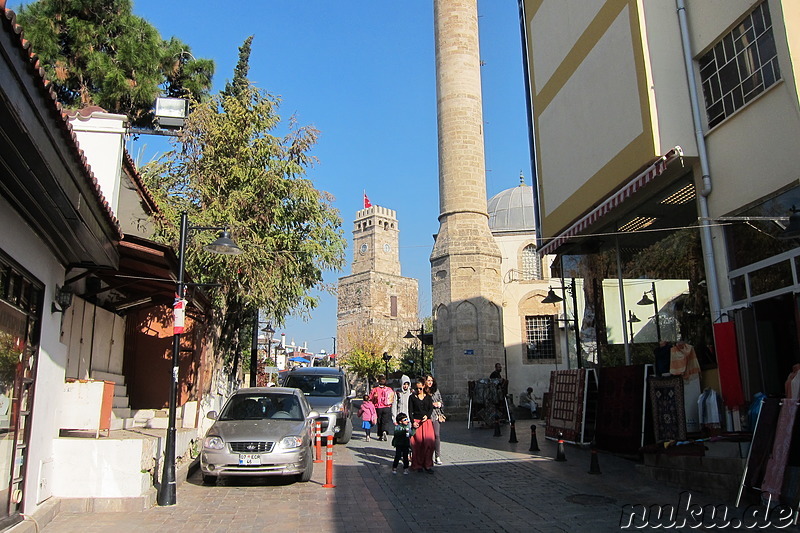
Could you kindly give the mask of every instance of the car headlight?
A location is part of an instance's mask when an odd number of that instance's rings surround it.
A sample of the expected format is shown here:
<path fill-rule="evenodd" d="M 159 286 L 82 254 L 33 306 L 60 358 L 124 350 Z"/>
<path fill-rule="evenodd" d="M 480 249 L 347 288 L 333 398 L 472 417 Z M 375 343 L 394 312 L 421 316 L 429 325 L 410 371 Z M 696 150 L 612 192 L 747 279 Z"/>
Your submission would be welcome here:
<path fill-rule="evenodd" d="M 283 449 L 292 449 L 301 447 L 303 445 L 303 441 L 302 437 L 298 436 L 287 436 L 282 439 L 279 444 L 279 447 Z"/>
<path fill-rule="evenodd" d="M 326 412 L 329 413 L 338 413 L 343 411 L 343 402 L 340 402 L 333 405 L 329 408 L 328 408 Z"/>
<path fill-rule="evenodd" d="M 204 439 L 203 447 L 209 449 L 220 450 L 224 448 L 224 442 L 221 437 L 217 436 L 209 436 Z"/>

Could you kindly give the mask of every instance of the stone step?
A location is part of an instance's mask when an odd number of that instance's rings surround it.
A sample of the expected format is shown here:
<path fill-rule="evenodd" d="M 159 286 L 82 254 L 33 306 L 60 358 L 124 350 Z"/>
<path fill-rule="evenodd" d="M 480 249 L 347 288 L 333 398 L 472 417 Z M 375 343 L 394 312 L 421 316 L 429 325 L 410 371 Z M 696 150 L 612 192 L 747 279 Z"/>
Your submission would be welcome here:
<path fill-rule="evenodd" d="M 142 426 L 137 426 L 133 418 L 118 418 L 112 417 L 111 422 L 111 430 L 131 429 L 135 427 L 144 427 Z"/>
<path fill-rule="evenodd" d="M 114 388 L 114 396 L 123 397 L 127 397 L 127 386 L 124 384 L 115 383 Z"/>
<path fill-rule="evenodd" d="M 112 402 L 112 408 L 124 408 L 128 407 L 129 402 L 127 396 L 114 396 Z"/>
<path fill-rule="evenodd" d="M 110 381 L 120 385 L 125 385 L 125 379 L 123 375 L 95 370 L 91 372 L 92 379 L 99 380 Z"/>
<path fill-rule="evenodd" d="M 123 407 L 112 407 L 112 418 L 123 419 L 128 418 L 132 418 L 131 413 L 131 409 L 127 405 Z"/>

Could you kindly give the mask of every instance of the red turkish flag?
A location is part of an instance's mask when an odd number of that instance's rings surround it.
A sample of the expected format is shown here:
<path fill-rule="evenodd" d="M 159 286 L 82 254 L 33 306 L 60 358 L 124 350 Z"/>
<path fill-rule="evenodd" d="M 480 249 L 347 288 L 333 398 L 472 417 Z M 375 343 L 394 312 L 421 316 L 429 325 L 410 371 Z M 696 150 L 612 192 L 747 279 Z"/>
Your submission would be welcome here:
<path fill-rule="evenodd" d="M 365 192 L 364 193 L 364 209 L 370 208 L 372 205 Z"/>

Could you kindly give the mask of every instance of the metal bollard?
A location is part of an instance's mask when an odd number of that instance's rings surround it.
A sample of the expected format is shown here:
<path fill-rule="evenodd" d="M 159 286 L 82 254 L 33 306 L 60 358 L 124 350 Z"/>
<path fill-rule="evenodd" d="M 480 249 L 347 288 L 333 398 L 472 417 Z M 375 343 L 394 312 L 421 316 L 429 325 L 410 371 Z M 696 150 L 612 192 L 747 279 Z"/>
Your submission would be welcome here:
<path fill-rule="evenodd" d="M 536 434 L 536 425 L 531 425 L 531 442 L 530 446 L 529 451 L 540 451 L 540 449 L 538 445 Z"/>
<path fill-rule="evenodd" d="M 322 486 L 325 488 L 334 488 L 335 486 L 333 483 L 333 444 L 334 438 L 332 435 L 327 437 L 326 469 L 326 483 Z"/>
<path fill-rule="evenodd" d="M 315 439 L 315 449 L 316 451 L 314 463 L 322 463 L 323 461 L 322 457 L 321 444 L 321 422 L 317 420 L 316 424 Z"/>
<path fill-rule="evenodd" d="M 515 421 L 512 419 L 510 422 L 510 437 L 508 442 L 511 443 L 518 443 L 518 442 L 515 429 Z"/>
<path fill-rule="evenodd" d="M 601 474 L 600 468 L 599 466 L 598 455 L 594 439 L 591 444 L 591 457 L 589 474 Z"/>
<path fill-rule="evenodd" d="M 563 436 L 563 433 L 560 432 L 558 435 L 558 442 L 557 455 L 554 461 L 566 461 Z"/>

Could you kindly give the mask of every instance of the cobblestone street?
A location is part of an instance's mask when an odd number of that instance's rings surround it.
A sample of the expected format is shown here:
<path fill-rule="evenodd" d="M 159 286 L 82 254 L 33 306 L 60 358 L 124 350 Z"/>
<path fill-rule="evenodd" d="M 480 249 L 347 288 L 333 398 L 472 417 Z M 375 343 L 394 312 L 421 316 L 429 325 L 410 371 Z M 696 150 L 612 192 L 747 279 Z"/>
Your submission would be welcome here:
<path fill-rule="evenodd" d="M 435 468 L 435 474 L 392 475 L 390 465 L 394 452 L 388 442 L 366 441 L 358 433 L 347 446 L 335 446 L 334 489 L 324 488 L 325 466 L 317 463 L 312 481 L 305 484 L 271 479 L 229 480 L 214 487 L 203 486 L 198 472 L 178 488 L 178 505 L 135 513 L 60 514 L 42 530 L 46 533 L 88 533 L 114 531 L 284 532 L 305 531 L 327 532 L 414 531 L 463 531 L 554 532 L 583 530 L 601 532 L 619 531 L 623 504 L 678 504 L 680 489 L 659 484 L 638 473 L 632 461 L 600 453 L 600 475 L 589 475 L 590 451 L 567 445 L 567 462 L 555 462 L 556 444 L 539 437 L 540 453 L 530 453 L 530 423 L 519 423 L 518 444 L 508 443 L 509 426 L 504 426 L 502 437 L 494 437 L 491 429 L 466 429 L 463 422 L 444 423 L 442 451 L 445 465 Z"/>

